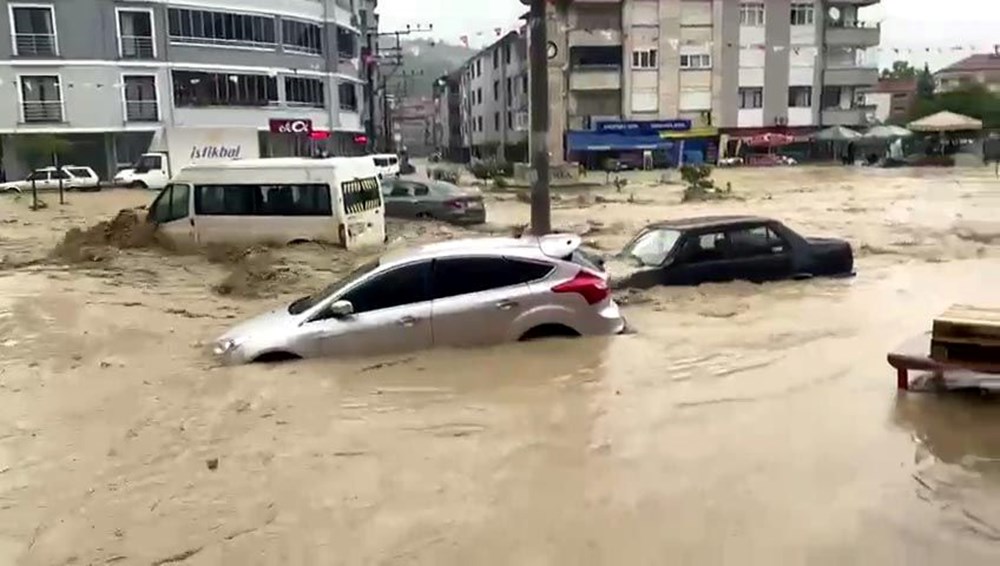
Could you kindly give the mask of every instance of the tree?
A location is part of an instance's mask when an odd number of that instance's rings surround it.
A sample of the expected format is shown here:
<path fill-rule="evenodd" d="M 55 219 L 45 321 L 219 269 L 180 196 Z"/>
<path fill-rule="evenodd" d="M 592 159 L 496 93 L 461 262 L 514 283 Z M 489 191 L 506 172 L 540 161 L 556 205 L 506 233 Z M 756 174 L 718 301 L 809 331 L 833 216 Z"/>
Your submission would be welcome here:
<path fill-rule="evenodd" d="M 942 111 L 948 111 L 982 120 L 985 128 L 995 128 L 1000 127 L 1000 97 L 988 90 L 984 85 L 976 84 L 956 90 L 940 94 L 927 98 L 919 97 L 914 106 L 911 116 L 911 121 Z"/>
<path fill-rule="evenodd" d="M 880 79 L 901 80 L 917 78 L 918 71 L 905 60 L 898 60 L 893 62 L 891 69 L 882 69 Z"/>
<path fill-rule="evenodd" d="M 918 98 L 926 100 L 934 98 L 935 82 L 927 64 L 926 63 L 923 70 L 922 70 L 917 78 L 917 92 Z"/>
<path fill-rule="evenodd" d="M 29 134 L 16 137 L 16 150 L 18 155 L 29 168 L 34 169 L 54 164 L 56 156 L 63 157 L 71 151 L 72 143 L 65 138 L 50 134 Z"/>

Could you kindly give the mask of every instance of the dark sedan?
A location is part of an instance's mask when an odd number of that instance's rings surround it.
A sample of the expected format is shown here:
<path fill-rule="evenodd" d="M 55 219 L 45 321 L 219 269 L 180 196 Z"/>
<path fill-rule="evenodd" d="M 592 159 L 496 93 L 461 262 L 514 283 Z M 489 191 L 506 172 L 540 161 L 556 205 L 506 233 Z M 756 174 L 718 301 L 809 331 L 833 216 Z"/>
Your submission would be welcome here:
<path fill-rule="evenodd" d="M 382 184 L 387 216 L 402 218 L 434 219 L 459 224 L 482 224 L 487 220 L 482 195 L 475 191 L 466 190 L 447 182 L 432 180 L 383 179 Z"/>
<path fill-rule="evenodd" d="M 853 252 L 850 243 L 840 239 L 803 237 L 780 222 L 772 219 L 748 216 L 714 216 L 667 221 L 648 225 L 613 259 L 614 265 L 608 265 L 618 286 L 643 288 L 658 285 L 697 285 L 702 283 L 741 280 L 759 282 L 819 276 L 853 276 Z"/>

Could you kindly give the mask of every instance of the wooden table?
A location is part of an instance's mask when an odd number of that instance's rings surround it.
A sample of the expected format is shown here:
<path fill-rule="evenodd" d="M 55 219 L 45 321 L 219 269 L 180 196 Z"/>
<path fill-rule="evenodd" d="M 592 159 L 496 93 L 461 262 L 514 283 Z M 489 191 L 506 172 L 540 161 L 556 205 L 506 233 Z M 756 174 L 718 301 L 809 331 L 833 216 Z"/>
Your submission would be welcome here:
<path fill-rule="evenodd" d="M 950 374 L 975 374 L 985 380 L 1000 380 L 1000 362 L 996 363 L 961 362 L 957 361 L 941 362 L 930 358 L 931 344 L 931 333 L 926 333 L 905 342 L 887 355 L 887 360 L 890 365 L 897 370 L 897 389 L 902 390 L 909 390 L 909 370 L 933 372 L 935 379 L 946 380 Z"/>

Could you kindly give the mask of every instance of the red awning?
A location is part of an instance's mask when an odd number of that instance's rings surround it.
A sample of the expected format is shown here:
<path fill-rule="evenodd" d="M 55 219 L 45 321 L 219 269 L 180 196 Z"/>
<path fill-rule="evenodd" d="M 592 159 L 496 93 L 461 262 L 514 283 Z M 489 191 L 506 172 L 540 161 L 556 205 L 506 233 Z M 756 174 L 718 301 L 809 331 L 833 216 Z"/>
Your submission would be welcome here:
<path fill-rule="evenodd" d="M 776 133 L 764 133 L 745 138 L 743 141 L 752 147 L 769 148 L 779 147 L 791 144 L 795 142 L 796 138 L 791 135 Z"/>

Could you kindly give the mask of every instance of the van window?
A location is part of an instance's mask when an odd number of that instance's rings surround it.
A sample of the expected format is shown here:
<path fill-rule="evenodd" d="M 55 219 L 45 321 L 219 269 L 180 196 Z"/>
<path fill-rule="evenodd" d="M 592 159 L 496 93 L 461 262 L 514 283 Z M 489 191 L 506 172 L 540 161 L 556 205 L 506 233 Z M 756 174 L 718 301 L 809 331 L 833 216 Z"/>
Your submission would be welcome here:
<path fill-rule="evenodd" d="M 398 158 L 394 157 L 390 157 L 388 160 L 388 164 L 391 165 L 397 165 L 398 163 Z"/>
<path fill-rule="evenodd" d="M 362 212 L 378 208 L 382 205 L 382 201 L 378 181 L 375 177 L 370 177 L 346 182 L 342 183 L 341 188 L 343 196 L 344 209 L 345 213 L 350 214 Z"/>
<path fill-rule="evenodd" d="M 188 205 L 189 191 L 187 185 L 172 184 L 167 186 L 160 194 L 152 205 L 149 213 L 153 220 L 158 223 L 164 223 L 182 219 L 188 216 Z"/>
<path fill-rule="evenodd" d="M 140 173 L 152 170 L 158 170 L 162 169 L 162 156 L 156 155 L 147 155 L 141 157 L 134 167 L 135 171 Z"/>
<path fill-rule="evenodd" d="M 389 165 L 389 160 L 385 158 L 374 158 L 374 162 L 377 167 L 385 167 Z"/>
<path fill-rule="evenodd" d="M 240 216 L 332 216 L 332 209 L 329 185 L 323 184 L 271 184 L 267 185 L 198 185 L 195 194 L 195 211 L 201 215 Z"/>

